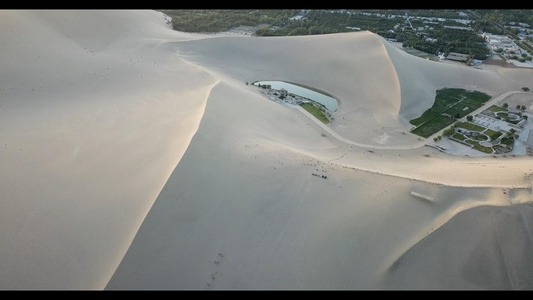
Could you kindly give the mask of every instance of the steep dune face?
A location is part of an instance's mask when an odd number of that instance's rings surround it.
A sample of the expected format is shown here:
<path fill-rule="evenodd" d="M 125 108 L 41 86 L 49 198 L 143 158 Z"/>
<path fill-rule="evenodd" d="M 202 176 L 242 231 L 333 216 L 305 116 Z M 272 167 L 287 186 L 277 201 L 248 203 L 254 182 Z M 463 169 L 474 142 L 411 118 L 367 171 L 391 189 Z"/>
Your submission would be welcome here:
<path fill-rule="evenodd" d="M 252 37 L 231 37 L 181 42 L 176 45 L 179 53 L 189 59 L 211 70 L 245 82 L 252 82 L 258 80 L 283 80 L 322 90 L 339 100 L 339 107 L 332 125 L 340 134 L 357 141 L 373 143 L 368 137 L 368 133 L 386 127 L 403 125 L 396 120 L 401 104 L 400 85 L 393 65 L 382 42 L 376 35 L 369 32 L 358 32 L 315 36 L 279 37 L 256 38 Z"/>
<path fill-rule="evenodd" d="M 530 197 L 530 170 L 525 159 L 506 158 L 505 162 L 462 158 L 455 161 L 433 149 L 373 152 L 341 142 L 295 108 L 268 101 L 246 82 L 257 80 L 284 80 L 317 88 L 337 97 L 341 102 L 330 128 L 357 142 L 376 143 L 375 137 L 406 129 L 405 119 L 430 105 L 428 98 L 437 87 L 455 84 L 474 87 L 488 85 L 492 91 L 524 84 L 530 77 L 498 85 L 491 75 L 476 77 L 477 73 L 412 58 L 369 32 L 301 37 L 268 38 L 195 36 L 172 31 L 161 14 L 151 11 L 0 11 L 0 167 L 0 289 L 344 289 L 397 288 L 410 273 L 433 270 L 433 261 L 409 268 L 416 255 L 427 247 L 422 241 L 464 207 L 527 202 Z M 482 189 L 467 188 L 472 172 L 492 178 Z M 414 287 L 449 287 L 425 275 Z M 461 257 L 484 257 L 484 250 L 467 246 Z M 409 194 L 413 190 L 435 197 L 434 203 L 422 202 Z M 442 176 L 467 179 L 448 187 L 437 180 Z M 486 262 L 478 261 L 469 266 L 468 278 L 478 275 L 474 271 Z M 481 277 L 474 287 L 490 287 L 493 279 Z M 435 236 L 444 246 L 455 239 L 442 233 Z M 442 277 L 457 276 L 459 264 L 454 264 Z M 521 230 L 528 234 L 529 216 L 524 214 Z M 527 254 L 513 262 L 518 266 L 532 259 Z M 460 222 L 457 231 L 472 224 L 467 219 Z M 529 189 L 513 190 L 515 181 Z M 410 136 L 400 136 L 399 143 L 409 143 Z M 439 255 L 441 264 L 454 257 Z M 503 192 L 491 183 L 502 181 Z M 493 170 L 507 177 L 500 181 Z M 478 245 L 486 246 L 480 233 Z M 525 73 L 512 73 L 515 80 Z M 499 281 L 507 272 L 500 270 Z"/>
<path fill-rule="evenodd" d="M 413 290 L 417 289 L 426 290 L 531 290 L 533 286 L 533 275 L 529 268 L 533 244 L 530 228 L 533 217 L 533 205 L 529 204 L 506 206 L 502 207 L 486 206 L 460 212 L 440 228 L 411 247 L 389 266 L 375 284 L 379 287 L 394 290 Z"/>
<path fill-rule="evenodd" d="M 326 91 L 342 101 L 332 127 L 353 138 L 374 136 L 385 124 L 402 128 L 404 119 L 432 105 L 436 88 L 455 84 L 464 87 L 495 83 L 494 76 L 472 70 L 414 59 L 369 33 L 308 37 L 274 38 L 221 38 L 175 43 L 178 53 L 222 80 L 212 91 L 199 130 L 152 208 L 106 289 L 220 289 L 349 289 L 450 288 L 481 289 L 493 286 L 509 287 L 505 269 L 492 276 L 476 273 L 487 261 L 477 260 L 464 269 L 461 262 L 447 263 L 457 257 L 494 257 L 494 248 L 480 249 L 492 236 L 475 224 L 476 214 L 486 217 L 493 211 L 473 211 L 474 218 L 454 223 L 458 231 L 467 226 L 478 238 L 473 245 L 453 247 L 453 255 L 440 252 L 417 257 L 417 253 L 448 246 L 463 237 L 452 233 L 440 239 L 447 223 L 457 212 L 482 205 L 506 205 L 510 199 L 496 187 L 468 188 L 469 181 L 454 181 L 454 186 L 430 183 L 444 176 L 467 178 L 488 171 L 484 164 L 494 164 L 490 161 L 451 160 L 434 150 L 368 152 L 345 145 L 329 135 L 321 136 L 324 130 L 292 108 L 268 101 L 254 94 L 254 88 L 243 83 L 257 80 L 284 80 L 311 86 Z M 526 168 L 511 169 L 504 174 L 518 173 L 505 184 L 518 183 Z M 412 190 L 433 196 L 436 200 L 427 202 L 411 197 Z M 470 280 L 477 275 L 477 282 L 449 281 L 445 278 L 461 278 L 462 273 Z M 513 201 L 528 201 L 528 191 L 522 191 Z M 398 168 L 402 174 L 398 177 L 380 174 L 383 169 L 395 175 Z M 518 266 L 530 256 L 518 258 L 512 265 Z M 410 269 L 411 260 L 422 261 Z M 496 257 L 495 268 L 503 261 Z M 361 165 L 371 172 L 360 171 Z M 520 250 L 511 246 L 513 254 Z M 413 180 L 412 174 L 422 175 Z M 513 165 L 525 163 L 514 160 Z M 413 277 L 419 280 L 402 280 Z"/>
<path fill-rule="evenodd" d="M 187 147 L 198 126 L 211 88 L 218 81 L 200 69 L 175 57 L 173 52 L 160 45 L 170 38 L 174 41 L 187 38 L 184 34 L 172 33 L 161 14 L 151 11 L 0 11 L 0 79 L 0 204 L 0 222 L 2 230 L 0 237 L 0 289 L 101 289 L 107 282 L 126 250 L 150 207 Z"/>
<path fill-rule="evenodd" d="M 361 32 L 345 33 L 316 36 L 278 37 L 257 38 L 251 37 L 226 37 L 180 42 L 175 44 L 178 53 L 187 59 L 202 66 L 211 71 L 243 82 L 252 82 L 258 80 L 283 80 L 319 89 L 335 97 L 339 102 L 339 107 L 330 126 L 340 135 L 350 140 L 369 145 L 408 144 L 416 143 L 415 137 L 404 134 L 411 128 L 409 120 L 419 116 L 433 104 L 437 88 L 454 87 L 481 91 L 496 96 L 508 90 L 510 84 L 497 73 L 469 67 L 425 60 L 408 54 L 377 35 L 366 31 Z"/>
<path fill-rule="evenodd" d="M 494 241 L 496 231 L 490 225 L 490 215 L 499 209 L 474 211 L 469 219 L 460 218 L 452 225 L 447 224 L 458 211 L 482 205 L 506 205 L 507 196 L 496 188 L 474 188 L 450 186 L 409 179 L 409 173 L 415 173 L 421 164 L 429 164 L 421 151 L 409 157 L 415 162 L 404 177 L 389 176 L 373 172 L 365 172 L 339 163 L 339 157 L 351 156 L 356 165 L 367 164 L 371 167 L 403 165 L 406 152 L 373 153 L 344 146 L 330 136 L 321 137 L 322 129 L 293 109 L 262 99 L 248 87 L 223 81 L 213 88 L 199 128 L 185 154 L 165 185 L 108 285 L 107 290 L 142 289 L 183 290 L 374 289 L 484 289 L 492 287 L 509 288 L 513 281 L 532 277 L 522 266 L 532 255 L 519 255 L 521 248 L 506 244 L 505 250 L 514 258 L 496 256 L 498 248 L 485 246 Z M 472 170 L 465 166 L 448 166 L 446 160 L 433 166 L 436 172 L 457 174 L 457 169 Z M 520 229 L 520 235 L 513 236 L 513 242 L 528 237 L 529 220 L 521 224 L 516 216 L 512 223 Z M 497 268 L 505 261 L 512 261 L 509 268 L 517 268 L 519 272 L 507 279 L 507 270 Z M 413 190 L 434 197 L 434 201 L 421 200 L 410 196 Z M 514 195 L 512 200 L 519 202 L 528 199 L 529 192 L 524 190 Z M 486 268 L 489 263 L 492 274 L 479 274 L 479 268 Z M 463 234 L 465 228 L 476 238 L 470 239 Z M 473 257 L 490 257 L 491 262 L 481 259 L 469 261 Z M 484 224 L 479 225 L 477 219 L 484 218 Z M 453 227 L 453 232 L 447 232 L 447 226 Z M 424 178 L 431 181 L 438 175 Z M 426 150 L 434 156 L 437 151 Z M 523 217 L 529 218 L 530 210 Z"/>
<path fill-rule="evenodd" d="M 421 115 L 426 110 L 431 107 L 435 99 L 435 93 L 437 89 L 447 87 L 464 88 L 470 90 L 478 90 L 487 93 L 492 96 L 496 96 L 507 90 L 503 89 L 506 83 L 497 73 L 477 69 L 463 65 L 447 64 L 428 60 L 411 55 L 394 46 L 382 38 L 381 38 L 389 56 L 394 66 L 395 72 L 398 78 L 401 91 L 401 107 L 399 111 L 399 116 L 406 122 Z"/>

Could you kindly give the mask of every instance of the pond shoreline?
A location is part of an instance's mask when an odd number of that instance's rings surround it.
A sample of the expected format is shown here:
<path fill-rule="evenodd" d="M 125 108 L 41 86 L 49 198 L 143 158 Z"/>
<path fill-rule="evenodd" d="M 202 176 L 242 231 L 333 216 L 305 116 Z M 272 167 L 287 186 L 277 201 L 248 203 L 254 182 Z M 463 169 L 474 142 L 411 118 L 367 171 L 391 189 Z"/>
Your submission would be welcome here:
<path fill-rule="evenodd" d="M 280 80 L 261 80 L 252 82 L 252 85 L 257 86 L 261 84 L 265 84 L 270 85 L 272 90 L 281 91 L 281 89 L 285 89 L 288 93 L 299 97 L 305 99 L 315 102 L 323 106 L 327 109 L 329 113 L 333 113 L 338 111 L 339 104 L 339 100 L 327 93 L 315 88 L 296 83 Z M 289 91 L 291 85 L 300 89 L 307 90 L 311 92 L 327 98 L 320 99 L 314 99 L 313 97 L 309 97 L 305 95 L 297 94 L 293 91 Z M 288 85 L 280 88 L 272 87 L 270 83 L 274 83 Z M 334 107 L 332 108 L 332 104 Z"/>

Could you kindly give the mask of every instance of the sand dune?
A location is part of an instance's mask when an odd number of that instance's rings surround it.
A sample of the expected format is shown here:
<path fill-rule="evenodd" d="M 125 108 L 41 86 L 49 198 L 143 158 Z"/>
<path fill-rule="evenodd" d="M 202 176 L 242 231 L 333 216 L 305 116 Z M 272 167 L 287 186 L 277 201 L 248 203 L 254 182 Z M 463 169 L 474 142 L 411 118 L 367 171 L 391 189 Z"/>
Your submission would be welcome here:
<path fill-rule="evenodd" d="M 2 229 L 0 259 L 2 266 L 0 285 L 3 289 L 103 289 L 118 265 L 146 214 L 186 149 L 199 124 L 210 90 L 218 81 L 197 67 L 177 59 L 158 45 L 165 36 L 181 37 L 167 28 L 161 14 L 153 12 L 97 12 L 1 11 L 2 26 L 0 125 L 1 154 L 0 161 L 2 168 L 0 184 L 2 207 L 0 220 Z M 125 26 L 132 33 L 137 25 L 139 29 L 150 28 L 157 19 L 159 34 L 120 39 Z M 93 24 L 98 31 L 90 31 Z"/>
<path fill-rule="evenodd" d="M 163 14 L 153 11 L 0 11 L 1 62 L 0 101 L 0 197 L 2 202 L 0 236 L 0 289 L 166 289 L 193 290 L 214 289 L 532 289 L 533 274 L 528 266 L 533 256 L 532 162 L 530 157 L 455 157 L 428 147 L 409 131 L 408 121 L 431 106 L 437 88 L 448 86 L 479 90 L 496 97 L 530 84 L 533 73 L 526 69 L 478 69 L 429 61 L 411 56 L 371 32 L 295 37 L 208 36 L 171 31 Z M 297 109 L 267 100 L 249 83 L 258 80 L 285 80 L 325 91 L 341 101 L 333 122 L 325 128 Z M 412 191 L 431 197 L 431 202 L 411 195 Z M 519 101 L 533 101 L 525 95 Z"/>

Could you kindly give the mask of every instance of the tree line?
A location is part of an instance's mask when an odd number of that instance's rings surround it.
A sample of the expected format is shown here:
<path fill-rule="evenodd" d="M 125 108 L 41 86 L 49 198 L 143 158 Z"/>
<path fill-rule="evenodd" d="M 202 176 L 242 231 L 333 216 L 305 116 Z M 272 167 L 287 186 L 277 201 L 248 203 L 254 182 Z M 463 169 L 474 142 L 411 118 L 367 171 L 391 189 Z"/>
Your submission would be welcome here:
<path fill-rule="evenodd" d="M 483 60 L 491 53 L 485 41 L 478 33 L 483 31 L 495 34 L 513 34 L 512 29 L 507 29 L 506 25 L 518 23 L 533 25 L 533 10 L 423 10 L 328 10 L 322 9 L 316 10 L 282 9 L 262 10 L 238 9 L 188 10 L 159 10 L 170 17 L 173 29 L 186 32 L 211 33 L 228 31 L 239 26 L 249 26 L 255 28 L 253 35 L 260 36 L 288 36 L 326 34 L 364 30 L 368 30 L 388 39 L 394 39 L 402 43 L 405 47 L 409 47 L 432 54 L 455 52 L 468 54 L 473 58 Z"/>

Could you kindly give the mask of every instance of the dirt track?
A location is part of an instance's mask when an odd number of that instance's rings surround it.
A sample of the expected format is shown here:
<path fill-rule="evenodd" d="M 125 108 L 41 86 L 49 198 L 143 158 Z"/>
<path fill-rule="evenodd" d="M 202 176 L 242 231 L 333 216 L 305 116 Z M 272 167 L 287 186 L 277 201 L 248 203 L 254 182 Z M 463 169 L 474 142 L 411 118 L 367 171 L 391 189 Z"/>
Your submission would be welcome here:
<path fill-rule="evenodd" d="M 518 67 L 511 63 L 509 63 L 505 60 L 499 59 L 487 59 L 483 61 L 483 64 L 490 65 L 494 65 L 507 68 L 516 68 Z"/>

